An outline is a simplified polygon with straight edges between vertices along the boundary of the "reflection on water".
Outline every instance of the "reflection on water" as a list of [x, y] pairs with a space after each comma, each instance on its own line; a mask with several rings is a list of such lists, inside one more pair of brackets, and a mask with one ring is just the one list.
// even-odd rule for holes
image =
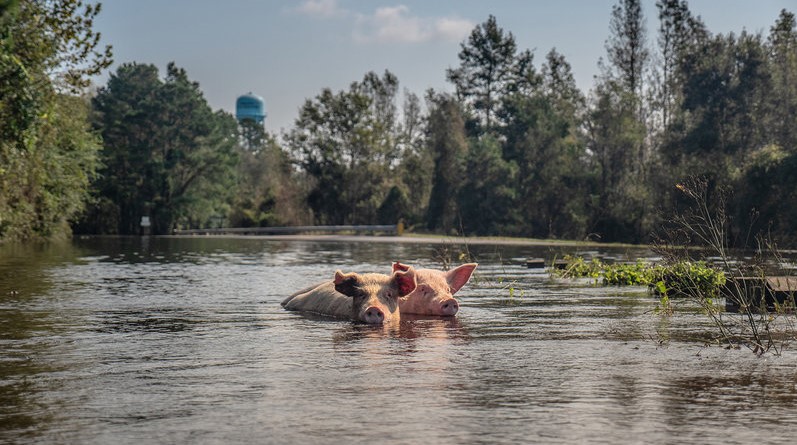
[[[0, 443], [441, 443], [746, 443], [762, 440], [786, 443], [797, 422], [789, 413], [797, 407], [797, 354], [787, 350], [783, 357], [757, 358], [747, 351], [710, 346], [716, 335], [710, 321], [689, 305], [670, 318], [654, 313], [656, 302], [641, 288], [603, 288], [588, 282], [553, 280], [544, 272], [523, 267], [526, 257], [558, 258], [567, 252], [620, 260], [652, 255], [643, 249], [606, 249], [582, 252], [566, 247], [430, 245], [407, 243], [308, 241], [199, 237], [195, 238], [88, 238], [61, 245], [0, 247]], [[332, 276], [336, 269], [388, 273], [393, 260], [439, 268], [444, 249], [453, 257], [466, 250], [481, 263], [472, 281], [459, 294], [462, 309], [456, 318], [407, 316], [383, 327], [283, 311], [279, 302], [295, 290]]]

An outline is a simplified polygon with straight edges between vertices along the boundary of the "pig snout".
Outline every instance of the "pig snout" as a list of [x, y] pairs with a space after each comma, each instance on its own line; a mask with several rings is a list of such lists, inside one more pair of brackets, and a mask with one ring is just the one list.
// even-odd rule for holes
[[379, 308], [375, 306], [370, 306], [365, 310], [364, 315], [364, 322], [371, 324], [383, 324], [385, 317], [384, 312]]
[[444, 316], [451, 316], [455, 315], [458, 311], [459, 307], [457, 300], [453, 298], [445, 300], [440, 304], [440, 314]]

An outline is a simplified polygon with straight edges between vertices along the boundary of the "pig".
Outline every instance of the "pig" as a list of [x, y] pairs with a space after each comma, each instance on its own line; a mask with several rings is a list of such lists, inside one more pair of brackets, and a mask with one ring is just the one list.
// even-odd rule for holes
[[341, 318], [346, 318], [371, 324], [381, 324], [400, 319], [398, 299], [411, 293], [416, 287], [415, 270], [397, 271], [390, 276], [376, 273], [344, 273], [339, 270], [335, 272], [334, 280], [324, 282], [314, 287], [306, 288], [286, 298], [281, 304], [286, 310], [305, 311]]
[[[432, 269], [415, 269], [417, 284], [416, 288], [408, 295], [399, 299], [399, 306], [402, 313], [411, 314], [445, 316], [453, 316], [459, 311], [459, 304], [453, 295], [467, 283], [478, 264], [474, 263], [466, 263], [446, 272]], [[392, 267], [393, 271], [409, 271], [414, 269], [410, 266], [405, 265], [398, 262], [394, 262]]]

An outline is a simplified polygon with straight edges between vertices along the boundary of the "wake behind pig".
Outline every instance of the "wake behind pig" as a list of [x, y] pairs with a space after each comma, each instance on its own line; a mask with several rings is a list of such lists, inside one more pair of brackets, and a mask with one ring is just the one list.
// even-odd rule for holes
[[399, 318], [399, 298], [410, 294], [416, 287], [415, 270], [411, 269], [404, 271], [396, 271], [391, 276], [375, 273], [344, 273], [339, 270], [335, 272], [334, 279], [300, 291], [286, 298], [281, 304], [286, 310], [311, 312], [341, 318], [346, 318], [371, 324], [382, 324]]

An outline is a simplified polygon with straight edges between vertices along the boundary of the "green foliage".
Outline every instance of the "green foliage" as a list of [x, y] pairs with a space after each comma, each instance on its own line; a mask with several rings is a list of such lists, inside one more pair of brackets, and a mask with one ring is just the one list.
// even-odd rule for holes
[[604, 264], [596, 258], [594, 258], [588, 262], [582, 257], [566, 255], [563, 259], [566, 263], [565, 267], [561, 269], [553, 269], [553, 273], [557, 276], [564, 278], [599, 278], [603, 272]]
[[83, 208], [89, 182], [96, 170], [98, 141], [88, 127], [85, 101], [76, 95], [88, 84], [88, 78], [110, 64], [110, 47], [98, 53], [99, 35], [92, 30], [92, 21], [101, 8], [93, 4], [84, 5], [76, 0], [47, 1], [21, 0], [3, 2], [0, 11], [0, 239], [51, 238], [68, 234], [67, 221]]
[[427, 142], [434, 164], [432, 187], [429, 200], [427, 215], [427, 227], [432, 230], [441, 230], [446, 233], [458, 228], [458, 222], [459, 207], [457, 199], [465, 179], [466, 171], [465, 160], [468, 150], [463, 113], [458, 103], [448, 95], [440, 95], [429, 99], [431, 109], [429, 119], [429, 131]]
[[87, 118], [87, 105], [83, 99], [70, 96], [58, 95], [48, 107], [46, 118], [37, 123], [34, 137], [24, 151], [8, 150], [4, 170], [0, 177], [0, 210], [0, 237], [12, 239], [43, 238], [58, 237], [69, 233], [68, 220], [82, 210], [88, 195], [89, 184], [97, 168], [97, 153], [100, 148], [99, 140], [90, 130]]
[[708, 299], [717, 297], [719, 290], [725, 283], [725, 274], [703, 262], [681, 261], [670, 264], [664, 264], [652, 265], [641, 261], [631, 264], [606, 264], [595, 258], [588, 262], [583, 257], [571, 256], [565, 256], [566, 266], [562, 269], [554, 269], [552, 274], [564, 278], [600, 278], [603, 285], [638, 286], [648, 286], [654, 293], [669, 297], [690, 297]]
[[732, 206], [738, 233], [766, 234], [792, 244], [797, 238], [797, 212], [792, 204], [797, 197], [793, 172], [797, 161], [797, 126], [795, 120], [797, 109], [797, 32], [794, 14], [783, 10], [765, 42], [760, 39], [746, 39], [746, 54], [751, 52], [758, 64], [749, 76], [754, 80], [745, 82], [744, 89], [756, 88], [755, 92], [746, 92], [747, 101], [741, 101], [737, 107], [748, 103], [746, 125], [758, 122], [761, 129], [744, 139], [743, 161], [733, 164], [736, 179], [732, 185], [737, 192]]
[[647, 283], [655, 286], [654, 291], [660, 294], [665, 294], [669, 296], [681, 296], [698, 297], [704, 299], [713, 299], [717, 297], [720, 289], [725, 283], [725, 274], [717, 269], [710, 267], [704, 262], [680, 261], [670, 265], [657, 265], [648, 269]]
[[645, 21], [640, 0], [619, 0], [617, 4], [613, 6], [610, 23], [610, 36], [606, 43], [607, 55], [610, 65], [610, 76], [621, 84], [627, 92], [641, 97], [643, 77], [650, 54], [647, 45]]
[[[415, 94], [405, 93], [405, 99], [403, 109], [404, 118], [401, 137], [403, 147], [397, 170], [402, 184], [394, 186], [401, 194], [402, 201], [395, 214], [391, 215], [391, 223], [395, 223], [395, 217], [400, 215], [408, 226], [425, 226], [425, 218], [427, 214], [431, 196], [433, 174], [435, 166], [433, 153], [427, 143], [425, 119], [420, 100]], [[391, 206], [391, 194], [389, 193], [381, 207]], [[406, 196], [406, 203], [408, 207], [404, 207], [403, 200]], [[386, 219], [380, 219], [383, 223]]]
[[29, 82], [36, 80], [34, 84], [27, 87], [34, 89], [53, 87], [59, 90], [77, 94], [89, 85], [89, 79], [111, 64], [111, 48], [107, 45], [103, 50], [99, 48], [100, 35], [92, 29], [94, 19], [101, 10], [101, 4], [85, 3], [80, 0], [59, 0], [53, 1], [31, 0], [19, 0], [17, 1], [6, 1], [0, 19], [0, 36], [4, 62], [8, 61], [22, 69]]
[[797, 153], [789, 153], [778, 145], [768, 145], [752, 153], [748, 162], [744, 167], [741, 178], [737, 182], [739, 191], [736, 195], [736, 202], [739, 208], [736, 218], [743, 226], [749, 227], [752, 233], [768, 233], [778, 234], [781, 239], [791, 241], [797, 239], [797, 228], [794, 224], [797, 213], [797, 209], [788, 204], [797, 199], [797, 180], [793, 173], [797, 167]]
[[651, 271], [650, 266], [642, 262], [638, 261], [633, 264], [620, 264], [604, 265], [603, 278], [604, 285], [632, 285], [636, 286], [643, 285], [648, 285], [655, 282], [650, 276]]
[[459, 55], [460, 64], [458, 68], [446, 70], [447, 79], [454, 84], [459, 99], [471, 105], [478, 114], [482, 131], [491, 132], [496, 126], [496, 117], [500, 115], [500, 104], [504, 98], [516, 92], [526, 90], [538, 81], [532, 65], [532, 55], [528, 50], [518, 53], [516, 42], [511, 32], [506, 34], [497, 24], [495, 17], [490, 15], [485, 23], [475, 26], [467, 41], [462, 43]]
[[794, 124], [794, 117], [797, 113], [797, 22], [793, 13], [784, 9], [771, 29], [765, 48], [769, 51], [768, 66], [771, 76], [771, 88], [767, 101], [767, 119], [765, 125], [768, 131], [773, 133], [779, 144], [784, 147], [790, 147], [793, 152], [797, 147], [797, 128]]
[[770, 87], [770, 74], [766, 68], [765, 53], [761, 36], [743, 32], [737, 39], [734, 35], [713, 37], [684, 56], [680, 67], [684, 79], [682, 113], [678, 114], [678, 123], [683, 136], [674, 140], [668, 149], [693, 153], [702, 157], [704, 161], [699, 164], [704, 171], [691, 173], [710, 173], [719, 178], [733, 176], [733, 164], [743, 159], [742, 152], [758, 145], [756, 139], [764, 134], [762, 115], [759, 111], [764, 108], [762, 101]]
[[649, 178], [652, 157], [646, 139], [648, 131], [646, 124], [647, 106], [644, 95], [645, 89], [644, 79], [650, 57], [646, 35], [645, 21], [640, 0], [618, 0], [611, 13], [609, 38], [606, 43], [608, 65], [600, 64], [603, 72], [596, 86], [590, 111], [587, 116], [588, 148], [594, 155], [592, 159], [596, 175], [595, 188], [597, 199], [592, 208], [590, 222], [591, 230], [608, 239], [633, 242], [640, 241], [640, 235], [651, 229], [649, 216], [651, 189]]
[[585, 107], [584, 98], [576, 87], [569, 65], [559, 53], [550, 51], [542, 68], [541, 83], [529, 94], [516, 94], [506, 98], [504, 111], [507, 124], [502, 132], [506, 138], [504, 145], [504, 157], [518, 165], [517, 181], [515, 185], [518, 211], [522, 224], [516, 224], [515, 234], [544, 238], [564, 237], [580, 239], [585, 234], [587, 217], [586, 200], [590, 176], [587, 163], [586, 144], [579, 127]]
[[168, 234], [178, 225], [194, 227], [206, 224], [214, 215], [225, 215], [234, 190], [237, 138], [237, 123], [231, 115], [221, 112], [213, 112], [203, 97], [198, 84], [189, 80], [186, 72], [172, 63], [168, 66], [165, 80], [159, 79], [157, 68], [152, 65], [124, 64], [111, 77], [107, 86], [101, 89], [93, 101], [97, 128], [102, 134], [104, 143], [102, 176], [96, 184], [98, 196], [106, 198], [118, 206], [117, 212], [106, 209], [102, 213], [118, 214], [118, 227], [92, 227], [87, 223], [91, 232], [130, 234], [140, 233], [141, 216], [151, 216], [153, 234]]
[[658, 44], [660, 63], [653, 66], [653, 94], [650, 102], [651, 110], [660, 115], [660, 120], [652, 129], [654, 133], [660, 134], [670, 126], [673, 116], [682, 99], [679, 89], [683, 82], [678, 66], [681, 59], [692, 45], [706, 34], [705, 25], [697, 18], [693, 17], [688, 7], [686, 0], [659, 0], [655, 3], [659, 11], [659, 29]]
[[517, 165], [513, 162], [509, 162], [503, 159], [499, 142], [489, 134], [479, 139], [471, 142], [466, 168], [468, 174], [460, 193], [459, 200], [461, 208], [462, 224], [466, 233], [473, 233], [481, 235], [496, 234], [501, 234], [505, 228], [517, 226], [519, 217], [515, 209], [516, 195], [515, 183], [517, 174]]
[[335, 93], [327, 89], [313, 99], [305, 102], [295, 126], [285, 139], [295, 161], [313, 182], [307, 201], [318, 224], [367, 224], [377, 220], [378, 211], [390, 189], [401, 180], [396, 167], [407, 142], [407, 136], [398, 120], [395, 100], [398, 89], [398, 80], [391, 72], [385, 72], [381, 78], [372, 72], [366, 74], [361, 82], [354, 82], [348, 90]]
[[378, 224], [396, 224], [405, 215], [412, 214], [412, 204], [405, 187], [396, 185], [391, 188], [383, 202], [378, 209]]
[[596, 198], [591, 204], [590, 221], [591, 230], [600, 234], [603, 239], [632, 242], [639, 241], [641, 234], [650, 229], [645, 217], [651, 208], [649, 184], [647, 180], [646, 159], [643, 149], [646, 129], [638, 116], [638, 98], [631, 92], [624, 90], [621, 84], [610, 80], [598, 85], [594, 97], [595, 102], [587, 118], [588, 148], [593, 155], [591, 159], [595, 182], [593, 192]]
[[262, 126], [249, 119], [239, 123], [239, 132], [241, 136], [241, 145], [238, 151], [237, 184], [226, 224], [233, 227], [255, 227], [309, 224], [303, 201], [306, 190], [299, 186], [303, 181], [299, 173], [294, 171], [288, 157], [273, 135], [268, 134]]
[[662, 315], [669, 316], [673, 315], [674, 311], [672, 303], [667, 293], [663, 288], [664, 287], [663, 283], [659, 282], [657, 284], [657, 292], [660, 296], [659, 303], [655, 309], [655, 312]]

